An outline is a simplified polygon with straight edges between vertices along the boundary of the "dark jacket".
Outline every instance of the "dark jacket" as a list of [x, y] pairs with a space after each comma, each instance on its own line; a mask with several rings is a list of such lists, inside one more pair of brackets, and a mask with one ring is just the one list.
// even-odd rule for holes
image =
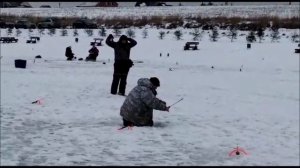
[[126, 98], [122, 106], [121, 105], [120, 115], [126, 120], [134, 123], [134, 125], [143, 126], [151, 126], [152, 122], [153, 114], [153, 109], [165, 111], [167, 110], [167, 107], [165, 102], [155, 97], [156, 93], [156, 92], [153, 85], [149, 79], [147, 78], [142, 78], [137, 81], [138, 85], [130, 91], [130, 92]]
[[68, 57], [73, 57], [74, 55], [72, 52], [71, 47], [67, 47], [65, 52], [65, 56]]
[[89, 51], [89, 53], [93, 55], [98, 56], [99, 52], [100, 51], [96, 48], [98, 47], [93, 46]]
[[[114, 42], [113, 40], [113, 36], [111, 35], [109, 35], [106, 40], [106, 44], [114, 49], [115, 57], [115, 61], [122, 60], [129, 60], [130, 58], [130, 49], [136, 45], [137, 43], [134, 39], [128, 38], [124, 35], [121, 36], [118, 42]], [[124, 44], [120, 42], [124, 39], [125, 40], [127, 40], [127, 43]]]

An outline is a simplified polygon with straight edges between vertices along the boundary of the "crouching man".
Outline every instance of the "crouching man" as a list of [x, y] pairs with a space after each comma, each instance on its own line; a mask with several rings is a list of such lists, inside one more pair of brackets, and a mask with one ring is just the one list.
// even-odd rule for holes
[[122, 106], [121, 107], [120, 114], [123, 118], [123, 125], [126, 126], [153, 126], [153, 109], [158, 110], [165, 111], [169, 111], [170, 107], [165, 104], [167, 103], [157, 98], [156, 97], [157, 93], [156, 90], [160, 85], [159, 79], [155, 77], [153, 77], [149, 79], [147, 78], [140, 78], [137, 83], [138, 85], [131, 90], [125, 100]]

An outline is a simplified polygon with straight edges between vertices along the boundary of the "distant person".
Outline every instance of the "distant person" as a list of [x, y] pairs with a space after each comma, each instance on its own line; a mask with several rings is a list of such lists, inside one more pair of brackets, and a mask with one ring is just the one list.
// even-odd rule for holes
[[145, 78], [140, 78], [137, 83], [138, 85], [132, 89], [126, 98], [120, 110], [120, 114], [123, 118], [123, 123], [124, 127], [129, 126], [153, 126], [153, 109], [164, 111], [169, 111], [170, 106], [167, 106], [165, 102], [157, 98], [156, 97], [157, 93], [156, 89], [160, 86], [160, 82], [158, 78], [154, 77], [149, 78], [151, 79]]
[[93, 46], [89, 51], [89, 55], [90, 56], [86, 57], [86, 61], [96, 61], [97, 56], [98, 58], [99, 51], [95, 45], [94, 43]]
[[70, 46], [66, 48], [65, 55], [67, 58], [67, 60], [72, 60], [77, 58], [75, 56], [74, 58], [74, 53], [72, 51], [71, 46]]
[[127, 78], [129, 71], [129, 69], [133, 66], [133, 62], [130, 58], [130, 49], [136, 45], [137, 43], [135, 40], [124, 35], [120, 37], [118, 42], [114, 42], [113, 40], [114, 38], [112, 34], [109, 34], [109, 35], [106, 40], [106, 44], [114, 49], [114, 61], [115, 59], [114, 65], [114, 69], [113, 80], [111, 86], [111, 94], [117, 94], [118, 88], [119, 86], [119, 90], [118, 94], [121, 95], [125, 96], [126, 85], [127, 83]]

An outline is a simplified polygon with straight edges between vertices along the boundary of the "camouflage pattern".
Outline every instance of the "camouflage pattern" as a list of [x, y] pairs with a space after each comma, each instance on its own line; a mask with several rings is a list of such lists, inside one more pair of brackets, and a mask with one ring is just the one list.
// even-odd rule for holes
[[157, 98], [156, 97], [154, 93], [156, 93], [155, 89], [153, 85], [148, 78], [142, 78], [137, 81], [138, 85], [130, 91], [123, 104], [121, 107], [120, 114], [125, 120], [132, 122], [136, 125], [139, 126], [151, 126], [153, 122], [152, 120], [153, 116], [153, 109], [165, 111], [167, 110], [167, 107], [165, 102]]

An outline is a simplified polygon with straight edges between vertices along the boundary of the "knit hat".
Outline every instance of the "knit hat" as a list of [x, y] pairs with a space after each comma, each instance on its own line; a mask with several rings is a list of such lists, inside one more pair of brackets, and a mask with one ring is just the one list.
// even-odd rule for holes
[[158, 78], [156, 77], [151, 77], [150, 80], [153, 85], [159, 87], [160, 86], [160, 82]]

